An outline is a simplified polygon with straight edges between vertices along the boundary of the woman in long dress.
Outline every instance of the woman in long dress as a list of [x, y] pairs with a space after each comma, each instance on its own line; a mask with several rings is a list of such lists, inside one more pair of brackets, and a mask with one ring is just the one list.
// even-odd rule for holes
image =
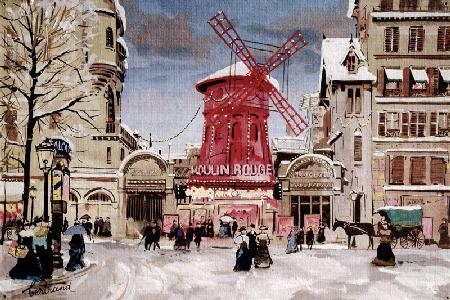
[[75, 271], [79, 269], [83, 268], [86, 266], [84, 260], [85, 246], [84, 239], [82, 234], [74, 234], [72, 237], [71, 241], [69, 243], [70, 248], [69, 253], [70, 258], [68, 264], [67, 264], [65, 269], [68, 271]]
[[236, 271], [248, 271], [251, 269], [252, 259], [251, 255], [246, 242], [242, 242], [239, 249], [237, 250], [236, 255], [236, 263], [233, 270]]
[[373, 259], [372, 264], [379, 266], [395, 266], [396, 262], [395, 261], [395, 256], [392, 250], [390, 242], [391, 242], [390, 236], [392, 231], [389, 229], [387, 220], [383, 216], [382, 218], [381, 225], [379, 229], [379, 234], [381, 238], [380, 243], [377, 249], [377, 256]]
[[288, 236], [288, 243], [287, 245], [286, 254], [294, 253], [298, 251], [297, 246], [297, 239], [295, 231], [293, 227], [292, 227], [290, 232]]
[[270, 239], [268, 235], [265, 230], [268, 230], [267, 226], [263, 225], [259, 227], [260, 231], [260, 232], [257, 236], [257, 241], [258, 243], [256, 255], [254, 259], [254, 262], [255, 268], [269, 268], [270, 266], [273, 262], [270, 256], [268, 246], [270, 243]]

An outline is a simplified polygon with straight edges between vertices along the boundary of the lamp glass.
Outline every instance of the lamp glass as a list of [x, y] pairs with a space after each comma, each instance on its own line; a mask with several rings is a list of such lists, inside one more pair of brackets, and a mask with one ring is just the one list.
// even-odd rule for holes
[[39, 168], [44, 171], [49, 171], [51, 168], [53, 163], [53, 159], [55, 151], [52, 144], [44, 142], [37, 146], [36, 147], [36, 151], [38, 156]]

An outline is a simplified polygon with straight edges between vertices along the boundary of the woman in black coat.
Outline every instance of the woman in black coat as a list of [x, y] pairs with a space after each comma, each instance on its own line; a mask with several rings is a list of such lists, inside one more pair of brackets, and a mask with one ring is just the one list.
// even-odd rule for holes
[[203, 229], [200, 224], [201, 223], [197, 223], [197, 225], [194, 231], [195, 237], [194, 241], [198, 249], [200, 246], [200, 245], [202, 238], [203, 233]]
[[190, 244], [192, 241], [194, 237], [194, 231], [195, 231], [192, 225], [192, 223], [189, 223], [189, 226], [186, 232], [186, 245], [187, 249], [190, 249]]
[[248, 271], [251, 269], [252, 259], [249, 249], [247, 248], [247, 244], [246, 242], [242, 242], [239, 249], [237, 250], [236, 255], [236, 263], [233, 270], [236, 271]]

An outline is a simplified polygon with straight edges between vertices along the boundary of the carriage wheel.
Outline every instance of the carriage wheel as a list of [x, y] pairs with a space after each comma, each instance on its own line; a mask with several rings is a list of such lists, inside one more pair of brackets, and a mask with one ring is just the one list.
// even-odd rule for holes
[[408, 241], [407, 237], [401, 237], [400, 239], [400, 243], [403, 249], [404, 247], [405, 249], [408, 248], [409, 244], [408, 246]]
[[411, 247], [414, 247], [420, 249], [424, 244], [424, 239], [425, 239], [423, 234], [420, 230], [416, 229], [414, 229], [409, 232], [407, 236], [408, 245]]
[[395, 248], [397, 244], [398, 240], [395, 236], [391, 236], [390, 238], [391, 242], [390, 243], [392, 248]]

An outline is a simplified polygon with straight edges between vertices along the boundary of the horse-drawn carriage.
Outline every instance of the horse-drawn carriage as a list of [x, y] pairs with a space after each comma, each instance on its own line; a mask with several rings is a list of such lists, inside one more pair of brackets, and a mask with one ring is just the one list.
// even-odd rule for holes
[[391, 244], [392, 248], [395, 248], [399, 240], [400, 244], [403, 248], [421, 248], [424, 244], [425, 239], [422, 228], [422, 208], [419, 206], [386, 206], [378, 208], [375, 212], [386, 218], [391, 225]]

